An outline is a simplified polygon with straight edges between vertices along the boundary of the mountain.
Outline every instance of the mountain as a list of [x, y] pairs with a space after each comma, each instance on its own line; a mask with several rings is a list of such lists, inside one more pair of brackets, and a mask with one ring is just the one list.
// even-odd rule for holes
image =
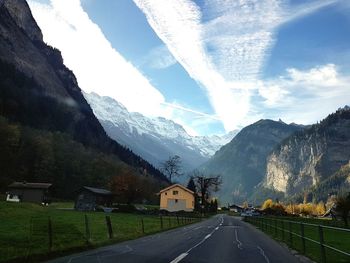
[[[80, 161], [89, 166], [87, 159], [93, 161], [110, 159], [107, 164], [118, 161], [121, 166], [128, 166], [132, 169], [146, 173], [160, 180], [167, 181], [160, 171], [128, 149], [109, 138], [85, 99], [79, 87], [76, 79], [72, 71], [65, 67], [60, 51], [45, 44], [40, 29], [37, 25], [25, 0], [0, 0], [0, 115], [7, 120], [3, 121], [5, 130], [16, 138], [20, 138], [18, 147], [14, 150], [19, 157], [18, 149], [24, 147], [22, 139], [26, 142], [35, 143], [41, 150], [47, 147], [56, 147], [55, 142], [72, 141], [71, 145], [82, 148], [81, 152], [92, 152], [89, 158]], [[42, 163], [36, 163], [31, 169], [27, 166], [13, 170], [13, 176], [19, 176], [22, 172], [31, 178], [39, 181], [43, 178], [37, 177], [37, 171]], [[72, 166], [62, 178], [65, 182], [74, 181], [75, 171], [79, 171], [77, 164], [72, 162]], [[57, 156], [53, 152], [54, 163], [58, 165]], [[91, 167], [85, 171], [89, 173], [96, 168]], [[54, 167], [57, 177], [59, 173], [58, 170], [60, 167]], [[29, 164], [25, 159], [32, 156], [25, 155], [24, 163]], [[7, 146], [12, 147], [14, 142], [8, 142]], [[48, 140], [42, 143], [39, 138], [44, 138]], [[38, 158], [44, 157], [38, 153]], [[54, 139], [56, 135], [61, 139]], [[65, 156], [63, 153], [58, 156]]]
[[261, 120], [244, 128], [235, 136], [231, 142], [224, 146], [207, 162], [200, 169], [207, 174], [221, 174], [223, 179], [221, 190], [217, 193], [222, 203], [231, 202], [240, 202], [247, 199], [254, 191], [254, 187], [261, 183], [265, 175], [266, 169], [266, 158], [274, 148], [283, 140], [295, 132], [304, 128], [294, 124], [288, 125], [281, 121], [277, 122], [272, 120]]
[[[322, 201], [326, 201], [330, 196], [335, 195], [340, 195], [349, 193], [350, 183], [350, 160], [349, 163], [345, 165], [341, 166], [341, 167], [338, 171], [328, 178], [319, 183], [312, 187], [308, 191], [309, 201], [313, 200], [317, 202]], [[299, 198], [299, 200], [303, 200], [303, 196], [297, 195], [295, 197]]]
[[235, 136], [238, 131], [233, 131], [223, 136], [190, 136], [181, 125], [162, 117], [153, 118], [149, 118], [139, 113], [130, 112], [121, 104], [112, 98], [104, 96], [100, 96], [95, 93], [84, 93], [84, 95], [102, 125], [109, 136], [115, 140], [128, 147], [141, 156], [156, 166], [171, 156], [177, 155], [181, 157], [184, 170], [188, 171], [194, 169], [206, 161], [223, 145], [229, 142]]
[[289, 196], [305, 191], [312, 186], [316, 186], [326, 180], [339, 170], [342, 166], [347, 164], [350, 159], [350, 107], [346, 106], [333, 113], [319, 123], [311, 126], [310, 128], [296, 133], [284, 141], [272, 152], [267, 161], [267, 169], [266, 178], [264, 184], [268, 188], [277, 190], [282, 192]]

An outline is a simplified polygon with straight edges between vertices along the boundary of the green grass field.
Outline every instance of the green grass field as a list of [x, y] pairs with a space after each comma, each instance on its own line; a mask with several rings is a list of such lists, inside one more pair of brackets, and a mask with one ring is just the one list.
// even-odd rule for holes
[[[329, 220], [317, 219], [284, 218], [280, 218], [264, 218], [264, 224], [262, 224], [261, 219], [255, 218], [247, 218], [247, 221], [253, 224], [260, 229], [274, 238], [285, 243], [290, 247], [302, 253], [303, 251], [302, 238], [296, 235], [290, 235], [287, 231], [291, 230], [291, 232], [301, 235], [302, 231], [301, 222], [312, 224], [329, 226], [333, 224]], [[324, 239], [324, 243], [337, 249], [350, 253], [350, 232], [333, 229], [322, 228]], [[307, 240], [305, 242], [305, 255], [317, 262], [322, 262], [320, 245]], [[337, 263], [350, 262], [350, 257], [331, 250], [326, 248], [325, 250], [326, 258], [326, 262]], [[305, 237], [318, 241], [320, 241], [319, 228], [315, 226], [304, 225], [304, 231]], [[284, 220], [283, 224], [280, 220], [281, 219], [295, 222], [290, 224]], [[283, 235], [281, 228], [286, 230]]]
[[[72, 208], [72, 203], [61, 203], [53, 204], [48, 207], [44, 207], [39, 205], [26, 203], [14, 203], [0, 202], [0, 262], [14, 261], [15, 262], [35, 262], [45, 259], [64, 255], [73, 252], [140, 237], [149, 234], [176, 227], [178, 226], [178, 222], [176, 217], [163, 217], [163, 230], [161, 227], [161, 221], [159, 216], [145, 216], [137, 214], [115, 213], [107, 214], [110, 216], [113, 230], [113, 239], [109, 238], [106, 222], [106, 214], [102, 212], [79, 212], [72, 210], [63, 210], [66, 208]], [[85, 221], [85, 215], [87, 215], [90, 231], [90, 241], [87, 240]], [[49, 246], [49, 219], [50, 217], [52, 228], [52, 246], [50, 250]], [[180, 217], [179, 225], [190, 223], [188, 221], [183, 222]], [[143, 233], [141, 219], [143, 220], [145, 233]]]

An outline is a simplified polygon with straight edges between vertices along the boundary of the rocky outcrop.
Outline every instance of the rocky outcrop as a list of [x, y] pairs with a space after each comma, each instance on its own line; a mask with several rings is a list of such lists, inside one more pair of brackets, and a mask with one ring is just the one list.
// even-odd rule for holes
[[350, 107], [345, 107], [330, 115], [320, 123], [314, 125], [310, 128], [293, 135], [279, 145], [269, 156], [267, 160], [266, 178], [264, 183], [266, 187], [286, 193], [288, 195], [296, 194], [318, 184], [332, 175], [350, 160]]
[[0, 5], [4, 5], [8, 11], [11, 16], [19, 27], [23, 30], [30, 39], [36, 41], [43, 41], [43, 37], [42, 33], [40, 29], [36, 23], [32, 15], [29, 11], [29, 7], [26, 1], [22, 0], [1, 0]]
[[261, 120], [246, 127], [239, 132], [230, 143], [224, 146], [207, 162], [200, 168], [204, 173], [211, 174], [221, 174], [223, 178], [223, 183], [221, 189], [218, 193], [220, 200], [225, 203], [230, 202], [240, 202], [246, 200], [256, 189], [255, 187], [263, 181], [266, 170], [266, 158], [279, 143], [293, 133], [304, 128], [297, 125], [290, 125], [286, 124], [281, 121]]

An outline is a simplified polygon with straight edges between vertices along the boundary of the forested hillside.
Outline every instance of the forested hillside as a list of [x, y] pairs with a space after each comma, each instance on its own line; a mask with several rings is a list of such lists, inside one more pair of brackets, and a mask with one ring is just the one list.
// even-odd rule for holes
[[64, 66], [60, 52], [44, 43], [40, 32], [25, 0], [8, 0], [0, 2], [0, 113], [3, 132], [9, 136], [1, 136], [3, 146], [0, 150], [2, 160], [0, 165], [5, 166], [0, 175], [2, 191], [11, 180], [46, 181], [53, 183], [56, 187], [56, 194], [60, 197], [70, 197], [73, 190], [83, 185], [90, 185], [107, 187], [108, 177], [117, 174], [121, 167], [127, 167], [136, 173], [155, 178], [160, 181], [168, 182], [162, 173], [140, 157], [108, 137], [83, 96], [73, 73]]

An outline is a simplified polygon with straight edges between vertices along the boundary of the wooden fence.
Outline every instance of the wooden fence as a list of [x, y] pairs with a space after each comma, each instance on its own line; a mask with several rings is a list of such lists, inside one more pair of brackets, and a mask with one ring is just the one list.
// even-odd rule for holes
[[319, 224], [313, 224], [297, 221], [281, 219], [282, 218], [258, 217], [246, 217], [245, 220], [261, 229], [261, 230], [286, 243], [291, 247], [319, 262], [325, 263], [334, 262], [350, 262], [350, 229], [327, 226]]

